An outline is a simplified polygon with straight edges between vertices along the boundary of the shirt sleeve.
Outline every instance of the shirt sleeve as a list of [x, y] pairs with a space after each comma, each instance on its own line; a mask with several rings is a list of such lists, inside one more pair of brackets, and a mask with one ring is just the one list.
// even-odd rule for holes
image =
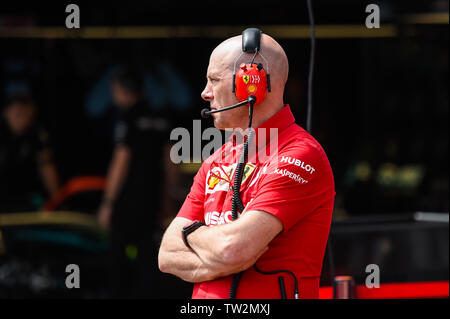
[[333, 182], [328, 178], [332, 171], [323, 162], [320, 152], [310, 145], [298, 145], [279, 154], [276, 161], [270, 163], [262, 174], [258, 185], [256, 194], [247, 206], [246, 211], [255, 210], [264, 211], [273, 215], [280, 219], [283, 225], [284, 231], [287, 231], [304, 217], [311, 213], [333, 194], [334, 190]]
[[204, 222], [204, 211], [205, 189], [205, 177], [204, 166], [203, 164], [194, 178], [194, 182], [191, 188], [190, 192], [187, 196], [180, 210], [177, 215], [177, 217], [183, 217], [192, 220], [199, 220]]

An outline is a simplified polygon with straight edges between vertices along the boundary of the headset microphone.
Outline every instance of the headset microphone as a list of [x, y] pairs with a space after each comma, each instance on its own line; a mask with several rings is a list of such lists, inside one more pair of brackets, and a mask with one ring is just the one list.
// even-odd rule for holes
[[211, 114], [209, 109], [205, 108], [206, 109], [202, 109], [201, 112], [201, 117], [204, 118], [208, 118], [210, 115]]
[[245, 100], [234, 105], [220, 109], [214, 110], [210, 110], [206, 108], [201, 110], [201, 115], [204, 119], [212, 115], [211, 114], [229, 110], [235, 108], [242, 106], [246, 104], [255, 104], [256, 100], [257, 100], [255, 96], [251, 95], [250, 95], [247, 100]]

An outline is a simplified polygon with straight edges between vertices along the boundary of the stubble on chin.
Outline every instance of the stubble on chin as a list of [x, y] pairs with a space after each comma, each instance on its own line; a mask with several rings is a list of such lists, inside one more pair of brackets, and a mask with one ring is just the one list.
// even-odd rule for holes
[[215, 118], [214, 119], [214, 126], [215, 128], [220, 130], [224, 130], [225, 128], [223, 124], [223, 121], [221, 119]]

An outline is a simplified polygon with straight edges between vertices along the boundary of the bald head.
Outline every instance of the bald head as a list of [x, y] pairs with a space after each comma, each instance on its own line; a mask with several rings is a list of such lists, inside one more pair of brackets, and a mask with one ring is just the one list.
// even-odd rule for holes
[[[288, 77], [289, 67], [287, 57], [282, 47], [271, 37], [262, 33], [260, 45], [260, 54], [266, 59], [268, 63], [259, 55], [255, 58], [255, 62], [263, 64], [266, 71], [270, 72], [272, 87], [278, 87], [283, 89]], [[215, 48], [211, 55], [211, 62], [218, 63], [226, 67], [233, 72], [234, 63], [236, 59], [242, 52], [242, 34], [228, 39]], [[238, 68], [241, 63], [249, 63], [254, 53], [244, 53], [236, 64]]]
[[[202, 94], [202, 98], [210, 103], [212, 109], [219, 109], [239, 102], [232, 91], [232, 77], [234, 70], [234, 63], [236, 62], [237, 69], [241, 63], [250, 63], [253, 57], [254, 53], [242, 53], [242, 35], [227, 39], [217, 46], [213, 51], [210, 58], [207, 74], [208, 82]], [[260, 50], [254, 61], [256, 63], [262, 63], [264, 68], [270, 75], [271, 87], [271, 91], [262, 102], [255, 107], [253, 119], [254, 127], [256, 127], [279, 111], [284, 106], [283, 99], [284, 89], [288, 76], [289, 67], [287, 57], [282, 47], [271, 37], [262, 33], [260, 44]], [[225, 128], [246, 127], [248, 119], [248, 108], [243, 107], [220, 113], [214, 115], [215, 126], [219, 128]], [[241, 55], [237, 61], [236, 59]]]

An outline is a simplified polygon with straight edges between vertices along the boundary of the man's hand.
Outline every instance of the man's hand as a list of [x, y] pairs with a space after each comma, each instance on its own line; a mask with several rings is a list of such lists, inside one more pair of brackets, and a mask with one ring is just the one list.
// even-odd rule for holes
[[97, 213], [97, 220], [99, 224], [102, 228], [109, 229], [112, 211], [112, 206], [110, 203], [104, 202], [100, 207]]

